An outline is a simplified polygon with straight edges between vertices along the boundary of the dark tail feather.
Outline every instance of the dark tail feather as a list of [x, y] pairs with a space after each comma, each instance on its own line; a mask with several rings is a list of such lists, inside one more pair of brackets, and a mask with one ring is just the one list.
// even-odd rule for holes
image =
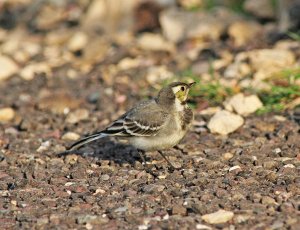
[[96, 140], [104, 137], [108, 135], [107, 134], [100, 132], [98, 133], [96, 133], [87, 137], [83, 138], [80, 140], [74, 143], [69, 147], [67, 149], [68, 153], [69, 152], [73, 150], [77, 149], [86, 144]]

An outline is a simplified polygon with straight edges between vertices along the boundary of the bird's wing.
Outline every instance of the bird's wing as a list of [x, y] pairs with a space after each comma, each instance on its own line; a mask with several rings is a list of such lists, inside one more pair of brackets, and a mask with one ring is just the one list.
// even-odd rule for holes
[[161, 109], [156, 103], [155, 101], [151, 101], [146, 103], [142, 103], [122, 116], [111, 124], [108, 128], [102, 131], [102, 133], [110, 135], [127, 137], [134, 136], [155, 136], [165, 124], [168, 118], [169, 114]]
[[70, 146], [66, 152], [69, 152], [79, 148], [83, 145], [101, 138], [107, 136], [131, 137], [134, 136], [155, 136], [160, 130], [164, 126], [168, 119], [169, 113], [165, 112], [158, 106], [154, 100], [146, 102], [140, 104], [123, 115], [118, 119], [112, 123], [109, 127], [102, 131], [95, 133], [80, 140], [74, 143]]

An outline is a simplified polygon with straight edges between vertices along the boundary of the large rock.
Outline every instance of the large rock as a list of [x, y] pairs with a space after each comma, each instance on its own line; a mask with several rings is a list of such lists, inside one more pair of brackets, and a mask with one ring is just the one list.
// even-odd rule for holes
[[0, 82], [5, 80], [12, 76], [14, 74], [19, 70], [18, 66], [9, 58], [5, 56], [0, 56], [0, 67], [1, 65], [0, 72]]
[[262, 30], [262, 26], [258, 23], [251, 21], [237, 21], [235, 22], [229, 26], [228, 33], [230, 37], [233, 41], [235, 46], [239, 47], [240, 46], [244, 46], [248, 44], [252, 40], [256, 38]]
[[163, 11], [160, 16], [160, 23], [162, 27], [163, 33], [163, 34], [168, 40], [176, 43], [184, 39], [185, 33], [185, 23], [186, 25], [185, 21], [190, 21], [189, 17], [182, 12], [178, 11], [174, 9], [170, 9], [170, 10]]
[[270, 0], [246, 0], [244, 3], [244, 10], [260, 18], [272, 18], [272, 20], [275, 16], [275, 10], [272, 4], [272, 1]]
[[248, 63], [242, 62], [237, 61], [227, 66], [224, 73], [224, 77], [228, 79], [241, 79], [251, 73], [252, 70]]
[[255, 95], [245, 96], [241, 93], [239, 93], [232, 97], [228, 100], [224, 102], [225, 109], [229, 111], [234, 111], [241, 115], [248, 115], [258, 110], [258, 109], [263, 107], [263, 105], [259, 98]]
[[144, 33], [138, 38], [137, 42], [139, 47], [145, 50], [158, 51], [166, 51], [171, 52], [175, 51], [175, 49], [174, 44], [167, 41], [159, 34], [148, 33]]
[[291, 68], [294, 67], [295, 63], [295, 56], [292, 52], [288, 50], [278, 49], [259, 49], [261, 50], [257, 50], [249, 51], [247, 54], [248, 57], [251, 65], [254, 70], [254, 71], [258, 71], [254, 74], [254, 79], [258, 80], [262, 80], [268, 77], [272, 74], [287, 68]]
[[220, 224], [225, 223], [229, 221], [234, 217], [234, 213], [230, 211], [222, 210], [218, 210], [218, 211], [213, 213], [207, 214], [202, 216], [202, 219], [206, 222], [210, 224]]
[[108, 31], [114, 31], [120, 29], [127, 29], [132, 23], [132, 13], [134, 9], [137, 5], [139, 1], [137, 0], [115, 0], [111, 1], [103, 0], [93, 0], [87, 10], [85, 16], [82, 20], [82, 26], [86, 29], [104, 29]]
[[203, 12], [196, 12], [184, 11], [177, 8], [172, 8], [165, 10], [160, 14], [160, 22], [164, 36], [170, 41], [177, 43], [185, 39], [191, 39], [195, 38], [203, 40], [218, 40], [229, 24], [237, 18], [236, 15], [234, 15], [227, 10], [223, 8], [216, 9], [213, 13]]
[[222, 135], [226, 135], [236, 130], [243, 125], [244, 121], [244, 119], [239, 115], [237, 115], [225, 110], [222, 110], [218, 112], [214, 114], [214, 115], [210, 120], [208, 124], [208, 127], [212, 133], [217, 133]]
[[225, 69], [224, 76], [227, 78], [236, 78], [240, 79], [248, 75], [253, 74], [253, 80], [249, 82], [251, 84], [243, 84], [244, 87], [249, 87], [264, 88], [259, 86], [265, 82], [261, 81], [285, 69], [297, 67], [295, 54], [289, 50], [284, 47], [280, 46], [273, 49], [259, 49], [243, 52], [238, 53], [235, 57], [234, 62]]

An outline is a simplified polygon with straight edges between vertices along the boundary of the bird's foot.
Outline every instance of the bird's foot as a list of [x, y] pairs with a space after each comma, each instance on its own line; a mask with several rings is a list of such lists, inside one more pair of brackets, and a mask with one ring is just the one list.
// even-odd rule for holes
[[176, 170], [181, 170], [182, 168], [182, 166], [176, 167], [178, 166], [174, 166], [174, 164], [169, 164], [168, 171], [170, 172], [174, 172]]
[[164, 155], [162, 151], [158, 151], [163, 158], [165, 159], [169, 166], [169, 170], [170, 172], [174, 172], [176, 170], [181, 170], [182, 168], [182, 166], [177, 167], [179, 166], [174, 166], [174, 164], [170, 162], [170, 160]]
[[156, 166], [152, 164], [148, 164], [143, 162], [143, 164], [142, 164], [144, 168], [145, 171], [150, 174], [154, 177], [155, 177], [155, 178], [159, 176], [159, 173], [158, 172], [154, 172], [153, 169], [154, 166], [156, 169]]

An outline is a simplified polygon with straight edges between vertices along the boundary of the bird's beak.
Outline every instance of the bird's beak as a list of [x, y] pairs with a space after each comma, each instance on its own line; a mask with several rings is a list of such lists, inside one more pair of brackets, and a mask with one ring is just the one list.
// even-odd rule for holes
[[197, 83], [195, 82], [191, 82], [193, 83], [189, 83], [188, 86], [190, 88], [195, 84]]

